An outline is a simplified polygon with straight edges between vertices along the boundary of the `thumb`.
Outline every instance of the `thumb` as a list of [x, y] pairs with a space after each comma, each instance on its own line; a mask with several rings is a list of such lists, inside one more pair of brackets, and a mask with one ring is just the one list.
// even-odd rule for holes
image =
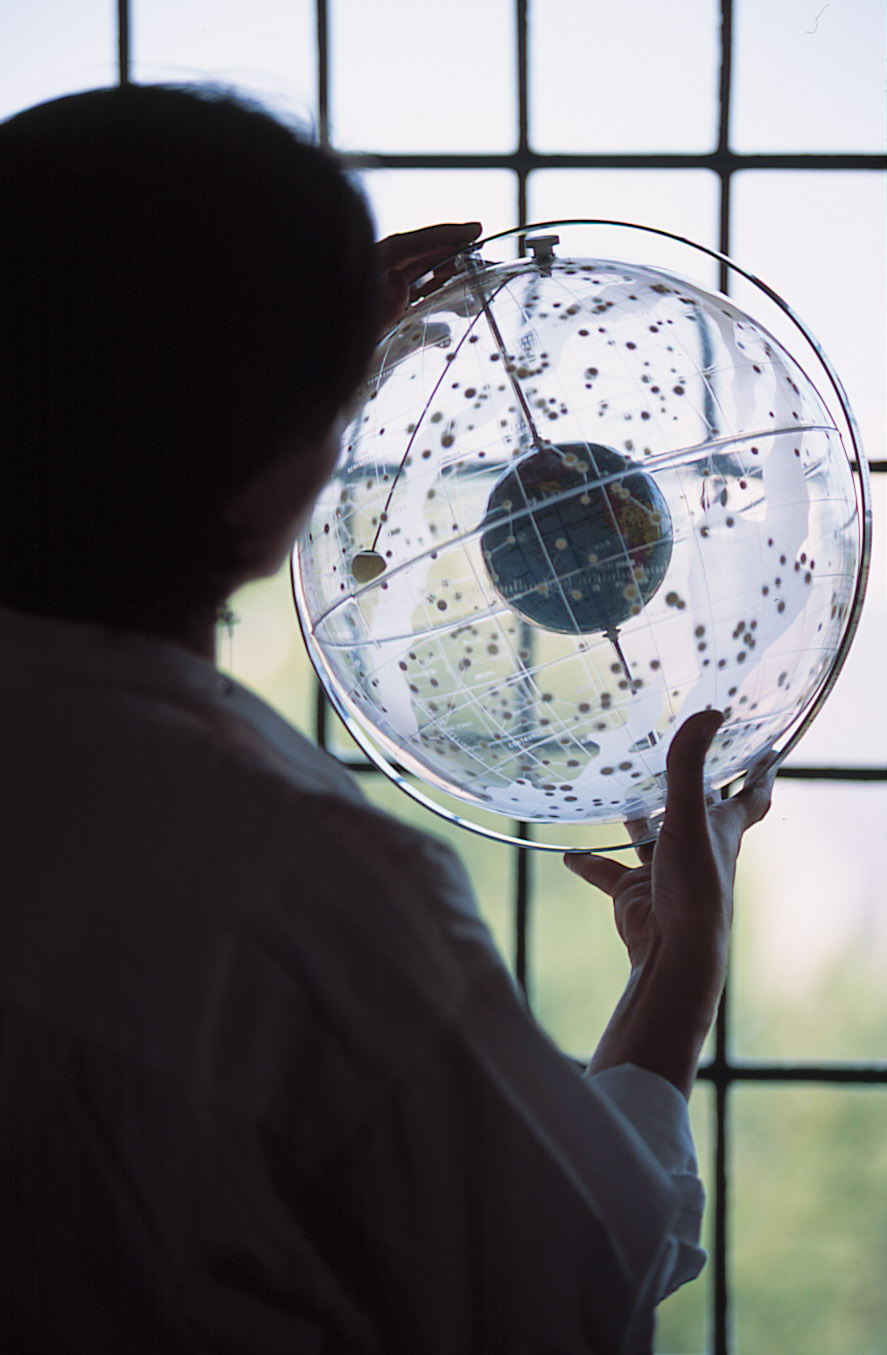
[[692, 715], [684, 722], [675, 735], [668, 752], [666, 765], [667, 779], [666, 807], [663, 826], [672, 832], [695, 832], [706, 822], [706, 809], [703, 774], [705, 758], [717, 731], [725, 718], [720, 711], [706, 710]]

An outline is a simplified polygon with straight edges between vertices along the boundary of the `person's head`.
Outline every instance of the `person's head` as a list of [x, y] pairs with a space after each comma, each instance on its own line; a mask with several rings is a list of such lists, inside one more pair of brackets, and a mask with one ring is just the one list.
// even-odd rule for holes
[[377, 287], [372, 224], [362, 198], [333, 158], [250, 104], [214, 90], [127, 86], [63, 98], [29, 110], [0, 125], [0, 602], [32, 612], [135, 629], [164, 627], [177, 618], [216, 606], [244, 574], [245, 549], [229, 506], [275, 463], [305, 461], [304, 493], [318, 489], [315, 460], [366, 369], [377, 329]]

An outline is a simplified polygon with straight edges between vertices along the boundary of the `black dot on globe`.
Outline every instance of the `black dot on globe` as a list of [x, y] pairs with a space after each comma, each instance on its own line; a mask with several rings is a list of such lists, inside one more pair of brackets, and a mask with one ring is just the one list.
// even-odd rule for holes
[[543, 446], [522, 457], [493, 487], [483, 519], [481, 545], [485, 563], [496, 592], [522, 617], [548, 630], [567, 634], [607, 632], [639, 613], [660, 586], [672, 554], [673, 530], [666, 503], [653, 478], [635, 463], [611, 449], [591, 442]]

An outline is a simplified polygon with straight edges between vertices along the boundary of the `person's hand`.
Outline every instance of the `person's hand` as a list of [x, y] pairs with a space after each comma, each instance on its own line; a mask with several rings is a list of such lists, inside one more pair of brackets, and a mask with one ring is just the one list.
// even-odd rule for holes
[[[724, 717], [717, 711], [704, 711], [690, 717], [675, 735], [667, 757], [667, 804], [656, 846], [639, 847], [642, 865], [634, 867], [592, 854], [568, 854], [564, 860], [572, 871], [613, 897], [617, 929], [629, 952], [632, 974], [626, 995], [598, 1049], [593, 1068], [608, 1067], [618, 1062], [633, 1062], [661, 1073], [689, 1094], [699, 1049], [716, 1011], [726, 973], [736, 861], [742, 836], [769, 808], [775, 769], [757, 777], [751, 773], [738, 796], [708, 806], [703, 783], [704, 758]], [[635, 836], [643, 825], [630, 825]]]
[[[382, 285], [380, 323], [382, 332], [394, 325], [410, 303], [430, 294], [452, 275], [455, 270], [453, 255], [480, 236], [482, 227], [480, 222], [439, 224], [385, 238], [377, 246], [377, 256], [381, 273]], [[421, 287], [412, 286], [414, 279], [420, 278], [432, 271], [434, 275]]]
[[[643, 963], [655, 944], [697, 951], [703, 948], [725, 959], [732, 916], [733, 885], [739, 845], [745, 830], [764, 816], [769, 808], [774, 772], [744, 788], [735, 798], [707, 806], [703, 783], [704, 759], [723, 717], [716, 711], [703, 711], [689, 718], [675, 735], [667, 757], [667, 806], [657, 843], [637, 847], [643, 864], [636, 868], [592, 854], [570, 854], [564, 858], [569, 868], [613, 897], [617, 927], [626, 946], [633, 967]], [[645, 824], [630, 824], [634, 837], [642, 834]]]

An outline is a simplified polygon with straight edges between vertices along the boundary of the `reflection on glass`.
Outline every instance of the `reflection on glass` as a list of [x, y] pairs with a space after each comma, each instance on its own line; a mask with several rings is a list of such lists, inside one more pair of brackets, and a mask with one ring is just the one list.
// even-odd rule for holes
[[732, 1307], [738, 1355], [757, 1355], [765, 1351], [826, 1355], [843, 1352], [873, 1355], [887, 1348], [887, 1289], [884, 1284], [885, 1224], [883, 1184], [887, 1176], [887, 1093], [884, 1089], [848, 1090], [834, 1088], [749, 1086], [733, 1091], [731, 1226]]

